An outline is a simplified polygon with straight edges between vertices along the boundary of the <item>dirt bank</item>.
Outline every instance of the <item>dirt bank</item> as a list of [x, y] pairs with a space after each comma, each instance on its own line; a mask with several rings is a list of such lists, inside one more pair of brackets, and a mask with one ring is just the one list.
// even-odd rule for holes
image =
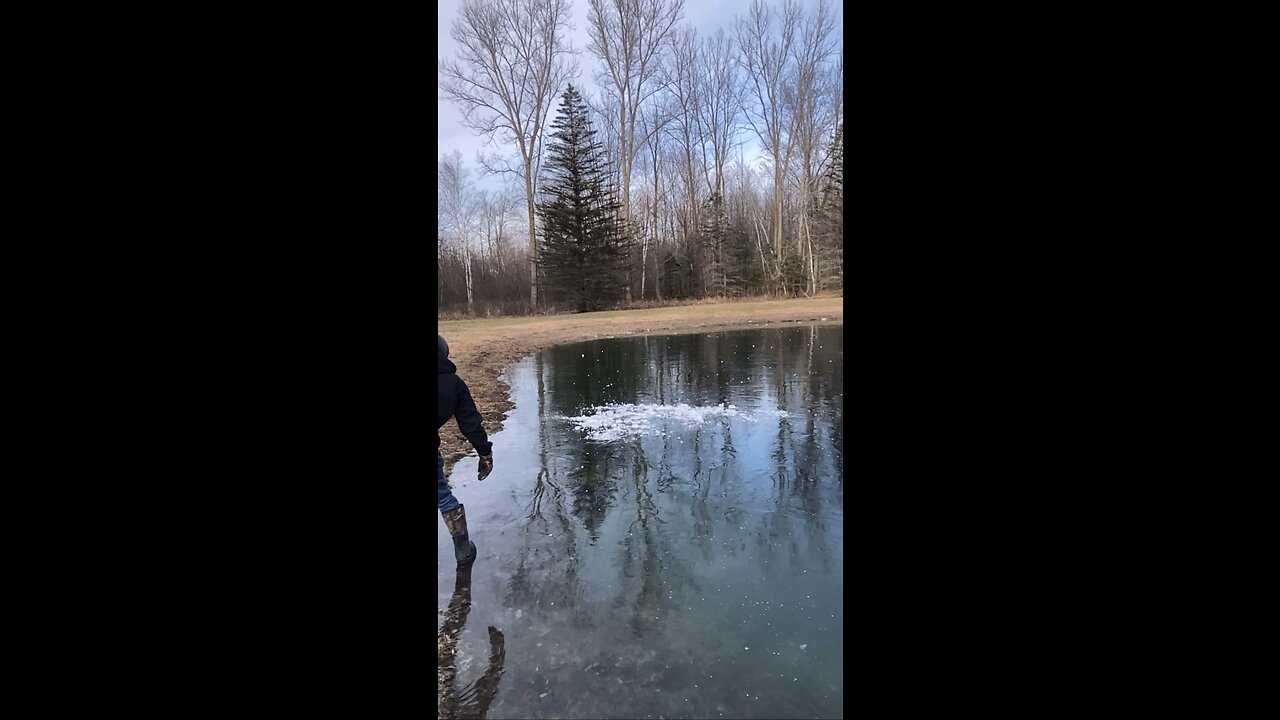
[[[826, 298], [694, 305], [642, 310], [632, 310], [535, 317], [505, 318], [438, 322], [438, 331], [450, 344], [450, 356], [457, 366], [459, 376], [465, 380], [485, 420], [485, 429], [491, 435], [501, 428], [506, 414], [513, 406], [509, 398], [509, 386], [498, 377], [507, 366], [541, 349], [555, 345], [603, 337], [637, 334], [664, 334], [739, 326], [802, 322], [843, 321], [843, 297]], [[447, 474], [454, 461], [474, 451], [451, 421], [441, 429], [442, 451]], [[495, 448], [495, 464], [501, 463], [501, 448]]]

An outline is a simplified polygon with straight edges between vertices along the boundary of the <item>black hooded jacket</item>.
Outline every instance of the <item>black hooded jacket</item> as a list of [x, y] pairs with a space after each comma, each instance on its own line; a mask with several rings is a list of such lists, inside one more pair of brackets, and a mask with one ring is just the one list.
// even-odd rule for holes
[[453, 417], [464, 435], [481, 456], [491, 454], [492, 446], [482, 425], [482, 418], [466, 385], [456, 374], [457, 368], [448, 358], [448, 346], [438, 335], [438, 401], [437, 424], [437, 451], [440, 446], [440, 437], [439, 430]]

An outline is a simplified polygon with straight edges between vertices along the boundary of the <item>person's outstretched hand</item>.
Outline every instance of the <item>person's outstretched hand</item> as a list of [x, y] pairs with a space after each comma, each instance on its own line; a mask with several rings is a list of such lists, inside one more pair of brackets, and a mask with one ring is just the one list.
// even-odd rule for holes
[[479, 457], [478, 470], [478, 480], [483, 481], [491, 472], [493, 468], [493, 457], [491, 452], [489, 455], [482, 455]]

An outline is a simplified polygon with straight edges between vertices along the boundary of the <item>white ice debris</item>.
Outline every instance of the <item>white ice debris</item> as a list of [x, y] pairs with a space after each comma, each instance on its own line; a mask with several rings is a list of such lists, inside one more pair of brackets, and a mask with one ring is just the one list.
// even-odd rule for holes
[[754, 422], [759, 416], [784, 417], [790, 415], [786, 411], [765, 409], [748, 412], [738, 409], [736, 405], [722, 403], [711, 406], [690, 406], [684, 402], [673, 405], [645, 404], [611, 404], [588, 409], [583, 415], [564, 418], [576, 427], [586, 432], [588, 439], [605, 442], [650, 435], [660, 432], [657, 423], [678, 423], [686, 427], [697, 427], [712, 419], [726, 417]]

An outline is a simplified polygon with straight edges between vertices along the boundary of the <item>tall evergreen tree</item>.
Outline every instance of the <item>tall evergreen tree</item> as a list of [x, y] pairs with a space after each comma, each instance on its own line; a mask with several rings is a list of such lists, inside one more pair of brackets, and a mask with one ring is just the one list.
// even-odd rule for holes
[[819, 220], [819, 250], [818, 254], [820, 287], [827, 289], [843, 289], [843, 246], [844, 242], [843, 221], [843, 124], [837, 126], [833, 140], [829, 164], [824, 180], [823, 198]]
[[765, 289], [765, 278], [757, 256], [757, 252], [750, 234], [751, 230], [748, 217], [736, 217], [729, 224], [728, 241], [732, 262], [737, 271], [736, 278], [737, 284], [733, 292], [737, 295], [762, 293]]
[[602, 150], [589, 120], [587, 106], [576, 89], [570, 83], [565, 92], [553, 127], [542, 187], [542, 200], [538, 206], [543, 236], [539, 259], [551, 298], [582, 312], [608, 307], [622, 298], [626, 291], [628, 237], [620, 220], [620, 206], [613, 188], [607, 183]]
[[728, 219], [725, 212], [722, 198], [719, 192], [714, 192], [704, 204], [702, 213], [703, 221], [701, 230], [702, 242], [707, 254], [707, 268], [708, 276], [705, 286], [709, 293], [723, 297], [729, 295], [734, 283], [734, 258], [732, 257], [728, 234]]

